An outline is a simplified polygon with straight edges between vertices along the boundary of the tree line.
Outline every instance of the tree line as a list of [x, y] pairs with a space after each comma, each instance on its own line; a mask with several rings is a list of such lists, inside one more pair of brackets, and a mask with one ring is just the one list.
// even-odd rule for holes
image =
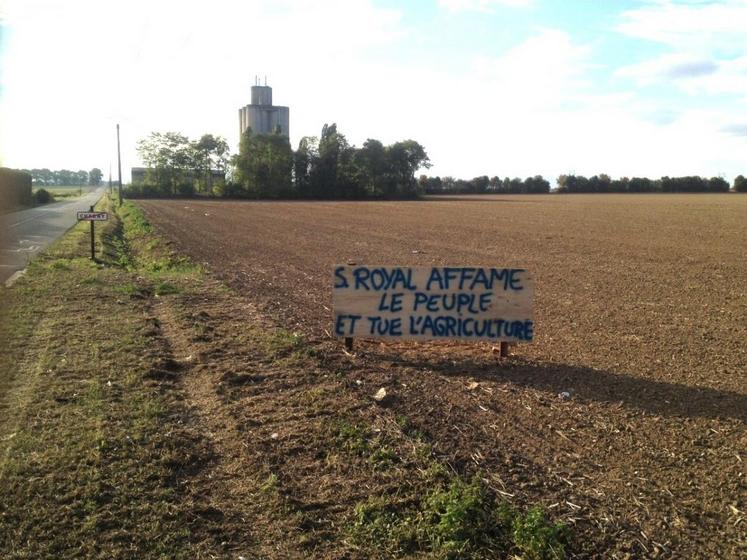
[[476, 177], [470, 180], [456, 179], [450, 176], [442, 177], [429, 177], [422, 174], [418, 181], [422, 192], [429, 194], [484, 194], [488, 193], [511, 194], [538, 194], [550, 192], [550, 183], [540, 175], [523, 179], [506, 177], [502, 179], [496, 176], [490, 178], [485, 175]]
[[[305, 136], [300, 140], [297, 151], [292, 149], [288, 138], [277, 131], [272, 134], [256, 134], [249, 128], [241, 136], [239, 153], [229, 158], [226, 140], [206, 135], [195, 143], [179, 133], [153, 133], [138, 143], [138, 153], [149, 169], [142, 183], [129, 185], [128, 192], [131, 196], [164, 196], [202, 194], [248, 198], [353, 199], [376, 198], [405, 198], [417, 196], [419, 188], [415, 175], [418, 169], [431, 167], [425, 148], [412, 139], [385, 145], [376, 139], [367, 139], [360, 148], [350, 144], [335, 124], [325, 124], [319, 137]], [[229, 171], [227, 179], [209, 185], [212, 170]]]
[[128, 188], [128, 193], [132, 196], [190, 196], [196, 193], [217, 196], [225, 194], [225, 173], [228, 167], [230, 152], [228, 144], [224, 138], [210, 134], [204, 134], [197, 140], [191, 140], [185, 135], [175, 132], [153, 133], [137, 142], [137, 152], [147, 167], [146, 173], [142, 179], [133, 178], [132, 184]]
[[721, 177], [704, 178], [698, 176], [670, 177], [665, 176], [658, 180], [640, 177], [612, 179], [607, 175], [601, 174], [587, 178], [583, 176], [569, 175], [560, 175], [557, 180], [558, 192], [563, 193], [703, 193], [729, 192], [730, 187], [729, 183]]
[[[609, 175], [601, 174], [588, 177], [576, 175], [560, 175], [557, 179], [557, 187], [555, 192], [562, 193], [714, 193], [730, 191], [730, 185], [726, 180], [720, 177], [705, 178], [697, 176], [673, 177], [666, 176], [655, 180], [640, 177], [612, 179]], [[551, 189], [550, 183], [540, 175], [524, 179], [481, 176], [469, 180], [455, 179], [451, 177], [428, 177], [422, 174], [418, 181], [422, 192], [429, 194], [484, 194], [488, 193], [507, 194], [528, 194], [549, 193]], [[747, 179], [740, 174], [734, 179], [733, 187], [736, 192], [747, 192]]]
[[[241, 136], [238, 154], [231, 156], [225, 138], [206, 134], [196, 141], [176, 132], [153, 133], [138, 142], [137, 151], [147, 167], [144, 176], [127, 187], [130, 196], [191, 196], [195, 194], [249, 198], [316, 199], [412, 198], [422, 194], [539, 194], [552, 192], [550, 182], [540, 175], [523, 179], [482, 175], [469, 180], [421, 175], [416, 179], [416, 171], [430, 167], [430, 161], [424, 147], [412, 139], [385, 145], [377, 139], [367, 139], [361, 147], [352, 146], [334, 123], [324, 125], [320, 136], [304, 136], [294, 151], [288, 139], [277, 130], [272, 134], [256, 134], [249, 128]], [[704, 178], [699, 176], [650, 178], [638, 177], [612, 179], [607, 173], [588, 177], [569, 174], [559, 176], [556, 181], [558, 193], [647, 193], [728, 192], [731, 185], [721, 177]], [[739, 174], [733, 185], [736, 192], [747, 192], [747, 179]]]
[[413, 140], [405, 140], [386, 145], [375, 139], [367, 139], [360, 148], [350, 144], [334, 123], [323, 125], [320, 137], [306, 136], [301, 139], [297, 150], [292, 151], [288, 138], [279, 134], [255, 134], [249, 129], [242, 135], [239, 153], [234, 160], [236, 174], [233, 195], [262, 198], [343, 199], [388, 198], [412, 198], [418, 195], [418, 185], [415, 175], [418, 169], [431, 167], [425, 148]]
[[52, 170], [45, 168], [40, 169], [26, 169], [18, 170], [31, 175], [33, 185], [46, 187], [61, 186], [79, 186], [83, 185], [100, 186], [103, 174], [100, 169], [94, 168], [89, 171], [82, 170], [74, 171], [64, 169], [60, 170]]

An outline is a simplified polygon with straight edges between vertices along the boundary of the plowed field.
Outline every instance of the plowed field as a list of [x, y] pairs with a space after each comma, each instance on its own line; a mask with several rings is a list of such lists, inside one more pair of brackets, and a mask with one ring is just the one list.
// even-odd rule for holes
[[[347, 375], [350, 399], [367, 397], [383, 386], [394, 396], [391, 406], [378, 413], [405, 416], [432, 438], [434, 451], [459, 472], [482, 472], [498, 492], [520, 503], [539, 503], [576, 527], [575, 553], [580, 557], [743, 558], [747, 555], [747, 222], [747, 195], [551, 196], [444, 198], [413, 202], [307, 202], [139, 201], [152, 224], [181, 251], [227, 282], [271, 323], [304, 334], [330, 369]], [[513, 357], [500, 361], [489, 344], [356, 342], [355, 353], [348, 357], [331, 337], [331, 266], [352, 261], [361, 264], [412, 265], [479, 265], [529, 268], [535, 279], [535, 343], [512, 347]], [[242, 363], [220, 365], [241, 370]]]

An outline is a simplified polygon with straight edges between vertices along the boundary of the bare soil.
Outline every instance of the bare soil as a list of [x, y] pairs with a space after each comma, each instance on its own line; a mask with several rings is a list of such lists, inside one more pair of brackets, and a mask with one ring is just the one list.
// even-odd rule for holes
[[[240, 495], [238, 471], [271, 463], [268, 476], [279, 472], [285, 498], [321, 513], [299, 517], [299, 527], [320, 532], [319, 543], [305, 543], [321, 554], [324, 530], [342, 521], [346, 510], [373, 488], [381, 491], [387, 481], [356, 480], [350, 467], [340, 468], [337, 479], [320, 476], [333, 468], [316, 453], [325, 446], [324, 416], [362, 415], [373, 425], [404, 417], [427, 436], [436, 454], [459, 473], [482, 472], [499, 494], [519, 504], [539, 503], [575, 527], [574, 557], [743, 558], [747, 553], [747, 429], [747, 197], [732, 195], [552, 196], [439, 198], [415, 202], [291, 202], [139, 201], [153, 225], [182, 251], [234, 288], [239, 296], [185, 302], [179, 313], [156, 307], [165, 335], [178, 355], [194, 352], [200, 343], [178, 334], [198, 311], [210, 318], [209, 345], [196, 372], [204, 378], [185, 376], [187, 402], [210, 432], [221, 433], [221, 418], [232, 418], [232, 426], [215, 446], [216, 466], [205, 473], [218, 474], [226, 487], [215, 494]], [[534, 272], [536, 343], [513, 347], [513, 358], [499, 361], [489, 345], [359, 342], [350, 356], [331, 337], [331, 267], [349, 261], [366, 264], [523, 266]], [[299, 375], [298, 368], [280, 368], [236, 343], [242, 332], [267, 325], [304, 334], [317, 358], [315, 369]], [[291, 552], [278, 534], [277, 550], [261, 549], [269, 557], [303, 556], [303, 547]], [[381, 386], [394, 395], [387, 409], [376, 407], [369, 398]], [[263, 392], [252, 392], [251, 369], [259, 369]], [[195, 490], [195, 500], [205, 500], [204, 492]]]

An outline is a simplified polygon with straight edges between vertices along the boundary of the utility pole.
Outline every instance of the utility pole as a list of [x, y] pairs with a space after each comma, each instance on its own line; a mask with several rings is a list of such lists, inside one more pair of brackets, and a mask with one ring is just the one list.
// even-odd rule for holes
[[119, 124], [116, 125], [117, 135], [118, 169], [118, 193], [119, 205], [122, 206], [122, 183], [121, 160], [120, 143]]

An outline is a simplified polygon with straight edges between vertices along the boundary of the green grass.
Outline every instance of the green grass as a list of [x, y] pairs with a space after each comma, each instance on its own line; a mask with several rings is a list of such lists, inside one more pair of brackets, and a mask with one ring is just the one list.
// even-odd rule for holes
[[[11, 289], [2, 289], [0, 337], [5, 342], [0, 350], [0, 556], [4, 558], [128, 558], [137, 557], [192, 558], [196, 555], [190, 539], [189, 521], [174, 483], [179, 473], [200, 463], [199, 450], [177, 424], [182, 404], [176, 391], [148, 378], [158, 341], [143, 334], [147, 329], [147, 301], [121, 297], [148, 291], [144, 277], [117, 266], [102, 266], [85, 257], [88, 249], [87, 224], [75, 227], [46, 253], [30, 264], [26, 275]], [[97, 230], [99, 248], [114, 250], [103, 241], [122, 225], [114, 215], [111, 223]]]
[[350, 423], [344, 420], [340, 422], [336, 439], [337, 443], [346, 451], [351, 452], [359, 456], [367, 455], [370, 451], [371, 447], [369, 442], [372, 436], [371, 430], [365, 426]]
[[181, 292], [180, 288], [174, 285], [167, 282], [161, 282], [156, 285], [154, 292], [156, 296], [161, 296], [173, 294], [177, 294]]

